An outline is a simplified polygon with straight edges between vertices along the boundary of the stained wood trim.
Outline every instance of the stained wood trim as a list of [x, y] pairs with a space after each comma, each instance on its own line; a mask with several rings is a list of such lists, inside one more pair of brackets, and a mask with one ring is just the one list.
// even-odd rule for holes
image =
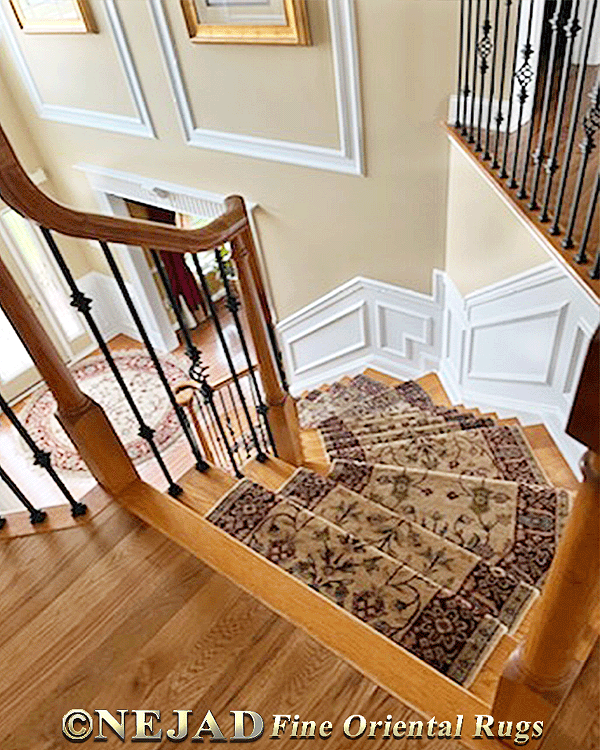
[[578, 264], [574, 262], [574, 252], [563, 248], [561, 244], [562, 235], [556, 238], [548, 234], [547, 230], [548, 224], [541, 223], [535, 213], [527, 210], [525, 202], [517, 199], [515, 192], [507, 189], [505, 180], [501, 180], [496, 173], [491, 171], [470, 148], [452, 126], [446, 123], [440, 123], [450, 141], [456, 144], [461, 150], [477, 167], [481, 174], [497, 193], [518, 216], [528, 224], [545, 248], [551, 255], [559, 260], [563, 266], [597, 304], [600, 294], [600, 281], [593, 280], [588, 276], [593, 263], [593, 259], [587, 264]]
[[127, 509], [239, 586], [278, 614], [299, 627], [414, 710], [433, 716], [453, 718], [458, 713], [464, 714], [463, 743], [478, 750], [499, 750], [502, 746], [499, 742], [485, 739], [471, 741], [476, 714], [488, 714], [490, 704], [474, 696], [380, 634], [218, 528], [183, 503], [161, 493], [141, 481], [131, 485], [116, 498]]
[[32, 182], [21, 165], [4, 131], [0, 125], [0, 194], [7, 205], [46, 228], [71, 236], [154, 248], [182, 253], [209, 250], [226, 242], [249, 225], [244, 202], [240, 196], [230, 196], [225, 199], [225, 212], [206, 226], [191, 230], [148, 221], [107, 216], [79, 211], [66, 206], [49, 197]]

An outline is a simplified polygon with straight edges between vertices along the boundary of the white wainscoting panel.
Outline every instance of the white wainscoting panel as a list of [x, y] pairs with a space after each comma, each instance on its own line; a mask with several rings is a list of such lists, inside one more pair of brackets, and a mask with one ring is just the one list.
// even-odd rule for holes
[[292, 391], [296, 395], [308, 389], [372, 367], [401, 379], [414, 378], [431, 371], [438, 372], [451, 401], [498, 413], [501, 417], [518, 416], [524, 424], [544, 423], [575, 472], [584, 449], [564, 432], [588, 344], [600, 318], [600, 308], [558, 263], [549, 262], [463, 297], [446, 273], [434, 270], [431, 296], [360, 277], [351, 280], [281, 322], [277, 326]]
[[443, 384], [453, 401], [497, 412], [502, 416], [517, 416], [526, 424], [543, 422], [575, 471], [583, 451], [582, 446], [567, 436], [564, 431], [588, 344], [600, 318], [600, 308], [560, 266], [550, 262], [470, 294], [463, 298], [449, 277], [445, 275], [444, 341], [439, 371]]
[[348, 374], [354, 374], [368, 367], [375, 367], [384, 372], [408, 378], [436, 368], [440, 358], [443, 282], [441, 273], [435, 272], [433, 280], [434, 296], [421, 294], [389, 284], [359, 277], [348, 282], [284, 320], [278, 326], [285, 361], [294, 393]]

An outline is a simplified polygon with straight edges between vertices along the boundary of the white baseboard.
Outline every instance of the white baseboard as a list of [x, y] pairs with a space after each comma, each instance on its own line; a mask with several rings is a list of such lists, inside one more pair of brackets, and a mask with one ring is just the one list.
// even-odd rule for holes
[[518, 416], [524, 424], [544, 423], [575, 472], [584, 448], [564, 432], [587, 346], [600, 318], [599, 308], [557, 263], [549, 262], [463, 297], [446, 273], [434, 270], [431, 296], [361, 277], [351, 280], [286, 319], [277, 326], [293, 395], [370, 367], [402, 379], [414, 378], [431, 371], [438, 373], [451, 401], [506, 416]]

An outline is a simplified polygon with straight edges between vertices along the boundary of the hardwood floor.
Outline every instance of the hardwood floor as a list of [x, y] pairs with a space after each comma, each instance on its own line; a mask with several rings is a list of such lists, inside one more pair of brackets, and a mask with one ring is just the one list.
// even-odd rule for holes
[[[7, 541], [0, 545], [0, 732], [2, 750], [51, 750], [73, 746], [61, 734], [62, 715], [72, 708], [97, 709], [160, 709], [165, 730], [173, 725], [173, 709], [193, 710], [190, 726], [195, 731], [209, 708], [227, 733], [231, 731], [230, 710], [253, 710], [261, 714], [267, 723], [274, 713], [300, 714], [301, 720], [332, 721], [336, 747], [349, 745], [340, 732], [345, 717], [359, 713], [369, 720], [417, 720], [421, 717], [306, 635], [161, 535], [112, 503], [85, 527]], [[598, 698], [598, 651], [597, 647], [541, 750], [591, 750], [597, 746], [595, 706]], [[430, 750], [464, 747], [455, 740], [422, 740]], [[365, 740], [360, 746], [387, 748], [388, 740]], [[105, 747], [123, 747], [123, 743], [111, 735]], [[394, 748], [411, 748], [412, 741], [394, 740]], [[296, 741], [286, 736], [281, 747], [296, 747]], [[254, 746], [267, 747], [270, 740], [265, 736]], [[164, 740], [154, 746], [169, 747], [173, 744]]]

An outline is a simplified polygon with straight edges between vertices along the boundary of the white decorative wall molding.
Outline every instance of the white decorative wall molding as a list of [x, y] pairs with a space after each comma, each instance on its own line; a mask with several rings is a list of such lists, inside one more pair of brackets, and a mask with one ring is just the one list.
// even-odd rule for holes
[[445, 388], [453, 401], [496, 412], [501, 416], [518, 416], [525, 424], [544, 423], [575, 472], [584, 448], [564, 432], [588, 343], [600, 319], [600, 309], [557, 263], [549, 262], [463, 297], [448, 276], [444, 274], [445, 300], [443, 342], [439, 373]]
[[557, 263], [549, 262], [463, 297], [446, 273], [434, 270], [432, 296], [424, 295], [396, 286], [359, 277], [344, 284], [279, 323], [278, 331], [293, 394], [371, 367], [401, 379], [414, 378], [432, 371], [437, 372], [452, 402], [496, 412], [502, 417], [518, 416], [524, 424], [544, 423], [575, 472], [584, 448], [564, 432], [587, 347], [600, 318], [600, 309]]
[[248, 135], [217, 131], [199, 127], [196, 122], [190, 100], [185, 85], [172, 34], [168, 22], [163, 0], [150, 0], [150, 7], [155, 27], [185, 138], [189, 145], [257, 158], [357, 175], [364, 174], [363, 144], [358, 52], [354, 6], [354, 0], [328, 0], [328, 10], [333, 58], [339, 130], [339, 148], [321, 147], [307, 144]]
[[155, 138], [155, 133], [143, 93], [141, 83], [131, 53], [125, 32], [115, 0], [104, 0], [101, 6], [105, 9], [108, 25], [114, 40], [116, 50], [134, 105], [136, 116], [128, 116], [68, 106], [55, 105], [45, 102], [42, 97], [3, 5], [0, 3], [0, 32], [6, 41], [12, 57], [38, 115], [42, 119], [68, 124], [95, 128], [108, 131], [150, 138]]
[[442, 273], [434, 272], [432, 297], [393, 285], [360, 277], [353, 279], [280, 322], [277, 327], [293, 392], [297, 394], [306, 389], [343, 375], [359, 372], [368, 367], [374, 367], [384, 372], [408, 378], [436, 368], [440, 358], [443, 298]]

